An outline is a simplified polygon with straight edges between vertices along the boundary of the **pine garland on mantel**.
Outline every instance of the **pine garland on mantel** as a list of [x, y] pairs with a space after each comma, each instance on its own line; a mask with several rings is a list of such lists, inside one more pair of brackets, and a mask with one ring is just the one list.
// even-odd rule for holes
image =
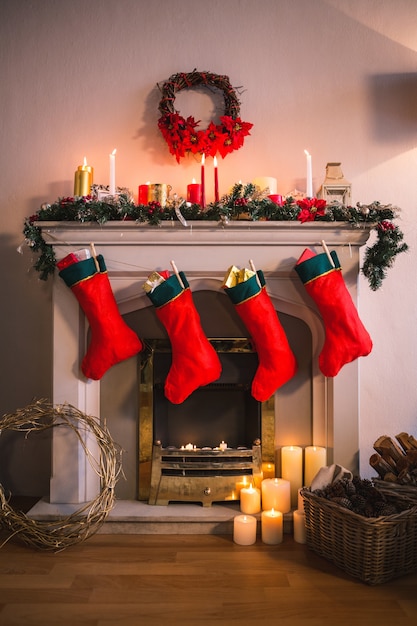
[[264, 221], [343, 222], [354, 228], [365, 226], [376, 231], [377, 237], [372, 246], [366, 248], [364, 262], [361, 271], [368, 280], [370, 288], [375, 291], [381, 286], [389, 268], [393, 266], [396, 255], [409, 249], [404, 240], [404, 235], [393, 221], [398, 215], [398, 210], [391, 205], [383, 205], [377, 202], [366, 205], [359, 203], [355, 206], [346, 206], [334, 203], [327, 206], [325, 200], [311, 199], [296, 200], [292, 197], [287, 197], [282, 205], [274, 204], [263, 191], [251, 184], [236, 183], [229, 194], [222, 197], [218, 203], [209, 204], [204, 210], [197, 204], [186, 204], [183, 199], [175, 197], [169, 201], [165, 207], [156, 202], [145, 205], [136, 205], [128, 193], [119, 195], [114, 198], [108, 197], [100, 201], [94, 196], [60, 198], [52, 204], [43, 204], [37, 212], [25, 220], [23, 231], [26, 241], [33, 251], [39, 254], [34, 266], [43, 281], [55, 272], [56, 262], [53, 246], [45, 242], [39, 222], [60, 221], [103, 224], [109, 221], [133, 221], [139, 224], [159, 225], [164, 221], [183, 219], [187, 221], [216, 221], [224, 227], [232, 220]]

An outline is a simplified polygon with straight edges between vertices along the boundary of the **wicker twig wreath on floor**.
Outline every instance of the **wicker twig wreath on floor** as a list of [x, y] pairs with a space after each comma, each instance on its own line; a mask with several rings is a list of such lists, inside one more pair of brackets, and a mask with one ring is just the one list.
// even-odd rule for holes
[[[243, 146], [244, 138], [249, 134], [253, 124], [242, 121], [240, 117], [240, 103], [235, 90], [231, 85], [228, 77], [208, 72], [199, 72], [195, 70], [190, 73], [178, 73], [171, 76], [162, 86], [157, 85], [163, 94], [158, 106], [161, 116], [158, 121], [158, 126], [168, 145], [170, 151], [176, 158], [177, 162], [188, 153], [201, 154], [208, 156], [214, 156], [218, 153], [223, 157]], [[185, 119], [175, 109], [175, 95], [183, 89], [202, 87], [222, 91], [224, 101], [224, 113], [220, 118], [220, 124], [211, 123], [205, 130], [198, 129], [199, 121], [195, 121], [194, 117], [190, 116]]]
[[[7, 430], [25, 432], [26, 436], [35, 431], [39, 432], [52, 428], [70, 428], [78, 438], [91, 465], [101, 480], [101, 490], [97, 497], [68, 516], [53, 520], [38, 521], [30, 518], [26, 514], [11, 507], [1, 484], [0, 485], [0, 526], [11, 534], [0, 546], [14, 537], [29, 547], [57, 552], [85, 540], [98, 530], [113, 507], [115, 499], [115, 485], [122, 471], [121, 458], [121, 450], [113, 441], [107, 427], [99, 424], [97, 418], [85, 414], [68, 404], [54, 406], [43, 400], [39, 400], [13, 414], [7, 414], [0, 418], [0, 432]], [[99, 452], [99, 459], [96, 459], [88, 448], [83, 437], [85, 434], [95, 436]]]

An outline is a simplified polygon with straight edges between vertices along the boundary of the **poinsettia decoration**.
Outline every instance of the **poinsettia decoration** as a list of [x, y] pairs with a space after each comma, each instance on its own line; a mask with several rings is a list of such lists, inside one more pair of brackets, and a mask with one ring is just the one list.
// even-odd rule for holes
[[314, 221], [318, 217], [325, 215], [326, 201], [322, 199], [312, 198], [303, 198], [305, 199], [297, 200], [297, 204], [301, 209], [297, 217], [298, 220], [303, 223], [310, 221]]
[[[243, 121], [240, 116], [240, 105], [236, 92], [232, 87], [228, 77], [206, 72], [199, 72], [195, 70], [190, 73], [180, 73], [172, 75], [160, 88], [162, 93], [162, 98], [159, 104], [159, 110], [162, 115], [158, 121], [158, 126], [168, 146], [170, 153], [175, 156], [178, 163], [188, 153], [215, 156], [218, 152], [222, 158], [243, 146], [245, 137], [249, 135], [253, 124]], [[185, 118], [174, 108], [175, 94], [184, 89], [202, 86], [209, 88], [215, 88], [223, 92], [224, 98], [224, 114], [220, 118], [220, 124], [211, 122], [206, 129], [199, 128], [200, 120], [196, 121], [193, 115]]]

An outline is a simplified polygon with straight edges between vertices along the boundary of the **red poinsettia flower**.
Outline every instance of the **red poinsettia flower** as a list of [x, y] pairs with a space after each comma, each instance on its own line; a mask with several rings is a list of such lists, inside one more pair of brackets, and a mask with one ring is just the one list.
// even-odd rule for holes
[[296, 218], [303, 223], [310, 221], [314, 221], [318, 216], [323, 216], [325, 213], [326, 201], [322, 199], [312, 198], [305, 198], [296, 202], [298, 206], [299, 206], [301, 210]]

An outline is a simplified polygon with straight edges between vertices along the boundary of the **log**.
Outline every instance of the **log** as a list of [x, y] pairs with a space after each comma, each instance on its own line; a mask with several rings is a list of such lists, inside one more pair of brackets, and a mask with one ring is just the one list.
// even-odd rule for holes
[[392, 473], [392, 468], [378, 453], [374, 453], [370, 458], [369, 462], [372, 468], [379, 474], [380, 478], [384, 479], [387, 473]]
[[392, 469], [396, 470], [396, 466], [398, 461], [404, 456], [404, 454], [399, 445], [390, 437], [385, 435], [380, 437], [375, 441], [374, 446], [375, 451], [379, 453], [382, 458], [390, 465]]
[[417, 450], [417, 441], [413, 436], [408, 434], [408, 433], [403, 432], [395, 436], [398, 442], [399, 442], [401, 446], [405, 453], [409, 451], [410, 450]]

